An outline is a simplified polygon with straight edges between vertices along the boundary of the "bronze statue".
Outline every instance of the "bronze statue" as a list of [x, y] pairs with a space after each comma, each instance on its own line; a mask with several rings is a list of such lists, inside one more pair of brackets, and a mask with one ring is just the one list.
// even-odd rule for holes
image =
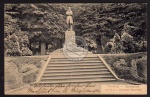
[[73, 13], [71, 9], [71, 8], [70, 6], [66, 13], [67, 17], [67, 23], [69, 26], [70, 31], [72, 31], [73, 19], [72, 17]]

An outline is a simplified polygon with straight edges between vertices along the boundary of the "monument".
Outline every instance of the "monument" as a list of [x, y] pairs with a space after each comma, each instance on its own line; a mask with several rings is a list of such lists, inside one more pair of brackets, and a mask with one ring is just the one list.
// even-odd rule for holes
[[[68, 28], [66, 32], [65, 33], [65, 42], [63, 46], [63, 54], [68, 58], [75, 60], [80, 60], [85, 57], [88, 51], [87, 52], [87, 48], [85, 40], [79, 36], [75, 36], [75, 32], [73, 30], [73, 19], [72, 15], [73, 17], [73, 13], [70, 6], [66, 13], [67, 17], [66, 22], [68, 26]], [[76, 41], [80, 42], [83, 46], [84, 47], [78, 47], [76, 43]]]
[[[73, 18], [72, 17], [73, 13], [71, 9], [71, 8], [70, 6], [67, 12], [66, 11], [67, 19], [66, 18], [67, 22], [66, 20], [68, 27], [69, 25], [69, 29], [65, 32], [65, 42], [66, 44], [66, 39], [71, 36], [75, 36], [75, 32], [74, 32], [72, 27], [73, 25]], [[72, 39], [72, 43], [77, 44], [75, 43], [75, 39], [76, 38]]]
[[73, 19], [72, 17], [73, 13], [71, 9], [71, 8], [70, 6], [67, 12], [66, 11], [67, 19], [67, 24], [68, 24], [71, 31], [72, 31]]

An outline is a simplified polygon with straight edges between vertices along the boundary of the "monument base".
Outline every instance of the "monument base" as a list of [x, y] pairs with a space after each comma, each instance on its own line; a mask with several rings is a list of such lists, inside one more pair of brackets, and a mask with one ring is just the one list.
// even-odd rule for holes
[[73, 31], [69, 31], [68, 29], [65, 33], [65, 44], [71, 41], [73, 44], [76, 44], [75, 36], [75, 32]]
[[86, 47], [85, 44], [84, 38], [83, 40], [81, 37], [77, 36], [75, 36], [75, 32], [73, 31], [66, 31], [65, 36], [65, 43], [63, 45], [63, 54], [68, 58], [72, 60], [81, 60], [82, 59], [87, 55], [88, 51], [88, 50], [82, 47], [77, 46], [76, 41], [77, 40], [81, 43], [82, 43], [84, 47]]

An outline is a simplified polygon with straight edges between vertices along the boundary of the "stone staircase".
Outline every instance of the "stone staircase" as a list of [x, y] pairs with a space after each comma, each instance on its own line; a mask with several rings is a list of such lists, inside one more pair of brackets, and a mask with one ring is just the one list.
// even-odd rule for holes
[[42, 75], [41, 79], [40, 79], [39, 83], [49, 84], [56, 83], [73, 83], [90, 82], [102, 82], [111, 81], [115, 81], [117, 80], [113, 74], [110, 71], [104, 64], [97, 55], [89, 53], [83, 60], [78, 61], [74, 61], [70, 60], [67, 58], [66, 59], [62, 53], [55, 53], [50, 56], [52, 56], [50, 61], [49, 61], [45, 70]]

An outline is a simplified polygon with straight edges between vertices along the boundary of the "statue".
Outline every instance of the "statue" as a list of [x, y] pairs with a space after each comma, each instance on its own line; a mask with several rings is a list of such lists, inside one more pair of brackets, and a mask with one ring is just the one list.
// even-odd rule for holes
[[67, 19], [67, 24], [69, 25], [70, 31], [72, 31], [73, 19], [72, 17], [73, 13], [70, 7], [69, 8], [67, 12], [66, 11]]

